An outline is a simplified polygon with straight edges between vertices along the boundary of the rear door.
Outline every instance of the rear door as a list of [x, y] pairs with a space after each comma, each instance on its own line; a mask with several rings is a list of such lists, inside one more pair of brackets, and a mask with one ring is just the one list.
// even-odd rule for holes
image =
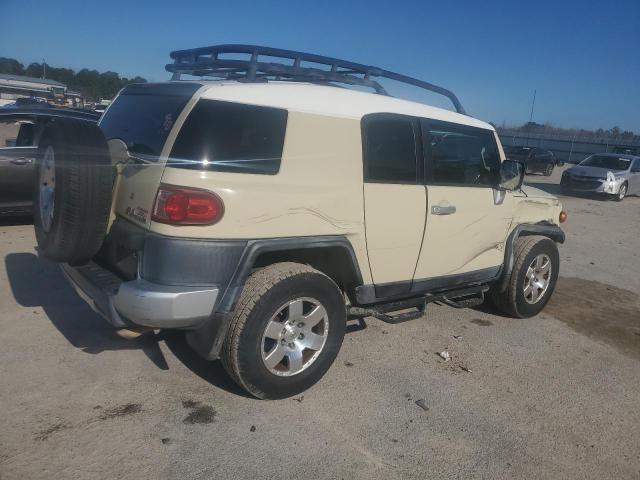
[[426, 160], [425, 180], [428, 198], [427, 219], [424, 232], [424, 240], [416, 270], [413, 287], [415, 291], [454, 287], [458, 284], [485, 280], [496, 275], [504, 259], [504, 242], [513, 216], [505, 200], [506, 193], [495, 189], [499, 182], [500, 158], [494, 133], [489, 130], [444, 122], [427, 120], [423, 122], [423, 143]]
[[35, 144], [35, 136], [36, 126], [31, 120], [2, 120], [0, 124], [0, 209], [12, 211], [25, 211], [31, 208], [32, 199], [34, 164], [37, 148]]
[[420, 146], [420, 122], [413, 117], [391, 114], [374, 114], [365, 117], [362, 122], [363, 144], [365, 219], [367, 251], [377, 297], [405, 294], [409, 292], [423, 237], [426, 211], [426, 194], [423, 182], [424, 167]]

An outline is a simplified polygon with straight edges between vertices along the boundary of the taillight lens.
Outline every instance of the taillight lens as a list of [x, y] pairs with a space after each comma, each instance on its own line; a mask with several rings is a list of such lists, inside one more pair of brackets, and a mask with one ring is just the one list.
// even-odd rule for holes
[[224, 213], [224, 204], [218, 196], [211, 192], [203, 190], [161, 185], [157, 193], [152, 216], [152, 221], [176, 225], [210, 225], [219, 221]]

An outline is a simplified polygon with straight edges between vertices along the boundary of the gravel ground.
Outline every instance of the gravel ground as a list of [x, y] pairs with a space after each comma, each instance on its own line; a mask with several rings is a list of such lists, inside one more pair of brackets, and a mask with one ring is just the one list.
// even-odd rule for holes
[[[0, 337], [0, 475], [1, 479], [95, 479], [324, 478], [570, 479], [597, 478], [636, 479], [640, 477], [640, 282], [639, 197], [628, 197], [623, 203], [568, 197], [562, 199], [569, 214], [566, 244], [561, 247], [562, 271], [557, 293], [543, 314], [528, 320], [512, 320], [485, 310], [457, 310], [431, 304], [424, 318], [394, 327], [372, 319], [353, 327], [337, 360], [325, 378], [303, 396], [281, 401], [258, 401], [247, 397], [227, 378], [219, 364], [205, 362], [191, 353], [180, 334], [166, 332], [133, 341], [120, 340], [71, 290], [55, 266], [35, 256], [33, 226], [9, 221], [0, 225]], [[528, 182], [556, 194], [559, 170], [552, 177], [528, 176]], [[436, 354], [448, 348], [453, 360], [444, 363]]]

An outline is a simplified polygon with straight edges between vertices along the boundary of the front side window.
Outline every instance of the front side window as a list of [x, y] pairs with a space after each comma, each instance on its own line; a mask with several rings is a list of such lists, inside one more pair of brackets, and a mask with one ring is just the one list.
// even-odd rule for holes
[[362, 123], [364, 163], [364, 180], [371, 182], [394, 183], [408, 183], [415, 184], [418, 180], [418, 167], [416, 147], [415, 128], [416, 121], [411, 117], [388, 114], [376, 114], [364, 118]]
[[425, 141], [427, 148], [428, 167], [427, 172], [427, 183], [437, 185], [469, 185], [494, 187], [500, 183], [500, 160], [492, 131], [479, 128], [463, 126], [444, 122], [428, 121], [425, 125]]
[[288, 112], [282, 109], [202, 99], [201, 98], [187, 117], [177, 137], [171, 153], [170, 166], [190, 169], [262, 174], [275, 174], [279, 171], [284, 144]]

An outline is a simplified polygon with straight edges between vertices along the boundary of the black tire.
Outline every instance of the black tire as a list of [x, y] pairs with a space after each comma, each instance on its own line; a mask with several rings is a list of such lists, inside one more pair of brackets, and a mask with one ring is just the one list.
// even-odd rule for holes
[[[278, 399], [292, 396], [304, 391], [319, 381], [333, 363], [339, 351], [344, 337], [346, 324], [346, 310], [343, 296], [338, 286], [326, 275], [306, 265], [288, 262], [275, 264], [256, 271], [248, 278], [232, 318], [228, 332], [222, 348], [221, 360], [226, 370], [236, 383], [252, 395], [261, 399]], [[326, 340], [318, 356], [307, 368], [296, 374], [286, 377], [276, 375], [267, 368], [262, 358], [263, 347], [262, 338], [268, 323], [282, 305], [289, 301], [303, 297], [312, 297], [318, 300], [326, 310], [329, 327]]]
[[[556, 285], [559, 271], [559, 255], [556, 243], [547, 237], [537, 236], [525, 236], [516, 240], [514, 248], [514, 266], [508, 277], [501, 280], [490, 292], [490, 298], [493, 304], [504, 313], [515, 318], [527, 318], [538, 314], [545, 306], [552, 295]], [[551, 263], [550, 282], [546, 290], [536, 303], [530, 303], [526, 301], [524, 291], [525, 278], [528, 268], [536, 257], [541, 254], [546, 254], [549, 258]]]
[[[35, 232], [40, 254], [55, 261], [78, 265], [88, 262], [98, 251], [104, 238], [109, 220], [114, 172], [111, 162], [107, 143], [98, 125], [76, 121], [60, 121], [56, 120], [46, 127], [39, 143], [37, 161], [35, 170], [33, 203]], [[53, 212], [48, 229], [42, 213], [40, 198], [42, 191], [40, 187], [44, 156], [49, 149], [49, 153], [54, 155], [55, 189], [53, 195]]]
[[613, 198], [616, 201], [620, 202], [624, 200], [628, 191], [628, 185], [625, 181], [620, 187], [619, 193], [614, 195]]
[[554, 165], [550, 163], [550, 164], [547, 165], [544, 170], [543, 173], [544, 176], [551, 176], [553, 172], [554, 168]]

